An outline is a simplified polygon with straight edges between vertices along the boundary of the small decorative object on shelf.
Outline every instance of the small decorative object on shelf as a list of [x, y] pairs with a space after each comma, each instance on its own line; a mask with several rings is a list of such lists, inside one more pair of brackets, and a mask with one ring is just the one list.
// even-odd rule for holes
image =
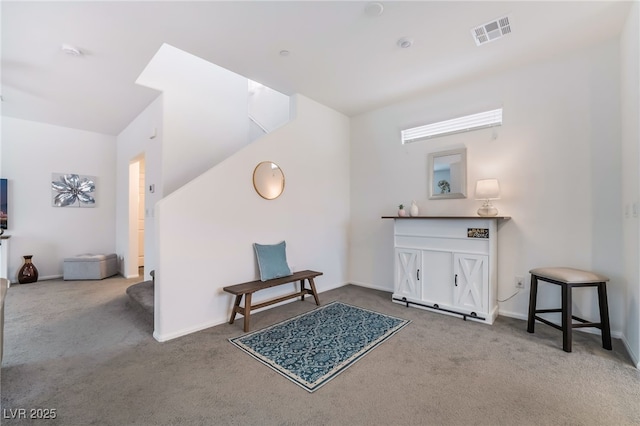
[[406, 211], [404, 210], [404, 206], [405, 205], [401, 204], [397, 207], [399, 208], [398, 212], [398, 216], [402, 217], [406, 216]]
[[21, 284], [32, 283], [37, 282], [38, 278], [38, 270], [32, 262], [33, 255], [24, 255], [24, 263], [20, 269], [18, 273], [18, 282]]
[[419, 215], [419, 210], [415, 200], [413, 200], [410, 209], [410, 216], [414, 217]]

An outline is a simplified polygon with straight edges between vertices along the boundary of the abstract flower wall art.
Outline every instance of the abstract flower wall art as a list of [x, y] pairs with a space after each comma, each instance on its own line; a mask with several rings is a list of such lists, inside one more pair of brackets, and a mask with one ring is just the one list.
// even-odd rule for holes
[[96, 189], [95, 184], [96, 178], [92, 176], [86, 176], [75, 174], [71, 174], [53, 173], [51, 185], [52, 193], [52, 206], [57, 207], [95, 207], [96, 203], [95, 196]]

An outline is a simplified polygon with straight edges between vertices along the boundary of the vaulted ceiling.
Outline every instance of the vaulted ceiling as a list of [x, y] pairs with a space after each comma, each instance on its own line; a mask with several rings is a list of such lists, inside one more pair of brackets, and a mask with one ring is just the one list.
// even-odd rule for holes
[[[117, 135], [159, 94], [154, 90], [135, 85], [135, 80], [162, 44], [167, 43], [287, 94], [299, 93], [351, 116], [417, 95], [421, 95], [476, 78], [616, 37], [620, 32], [631, 3], [622, 1], [495, 1], [385, 1], [382, 14], [370, 13], [379, 5], [360, 1], [228, 1], [57, 2], [1, 1], [2, 41], [2, 115]], [[471, 35], [471, 28], [508, 15], [512, 32], [497, 40], [477, 47]], [[81, 56], [68, 55], [60, 49], [65, 42], [83, 51]], [[412, 47], [402, 49], [397, 43], [403, 36], [412, 39]]]

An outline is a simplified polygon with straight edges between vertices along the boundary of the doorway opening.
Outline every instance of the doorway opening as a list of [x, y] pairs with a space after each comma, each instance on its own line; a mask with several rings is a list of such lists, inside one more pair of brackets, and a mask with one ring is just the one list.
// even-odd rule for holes
[[145, 229], [145, 158], [143, 153], [131, 160], [129, 168], [129, 251], [127, 258], [125, 276], [128, 278], [133, 278], [139, 276], [144, 278], [144, 259], [145, 247], [144, 243]]

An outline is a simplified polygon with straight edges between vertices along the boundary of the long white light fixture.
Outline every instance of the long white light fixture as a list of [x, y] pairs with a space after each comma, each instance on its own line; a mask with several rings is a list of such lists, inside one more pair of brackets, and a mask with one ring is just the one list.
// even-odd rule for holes
[[414, 142], [427, 139], [434, 137], [447, 135], [474, 130], [502, 125], [502, 108], [447, 120], [417, 127], [407, 129], [401, 131], [402, 144]]

